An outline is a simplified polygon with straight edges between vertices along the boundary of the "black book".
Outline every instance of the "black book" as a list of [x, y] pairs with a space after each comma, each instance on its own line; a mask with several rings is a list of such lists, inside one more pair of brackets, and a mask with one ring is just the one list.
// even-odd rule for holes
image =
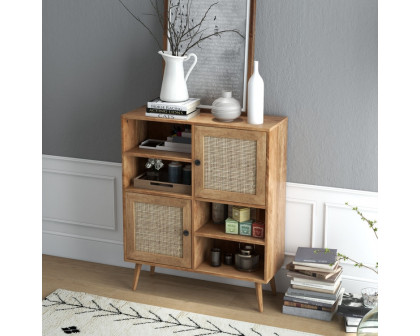
[[182, 115], [187, 115], [195, 111], [195, 109], [191, 110], [191, 111], [173, 110], [166, 109], [160, 108], [151, 108], [147, 107], [146, 110], [149, 113], [163, 114]]

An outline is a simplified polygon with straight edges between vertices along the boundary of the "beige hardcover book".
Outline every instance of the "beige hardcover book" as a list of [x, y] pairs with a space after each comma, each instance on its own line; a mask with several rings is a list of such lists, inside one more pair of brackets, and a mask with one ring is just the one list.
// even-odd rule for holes
[[337, 290], [340, 286], [335, 287], [337, 288], [331, 289], [315, 288], [315, 287], [300, 285], [296, 284], [292, 284], [291, 287], [295, 289], [299, 289], [311, 291], [325, 293], [331, 294], [335, 294]]
[[332, 271], [328, 272], [322, 271], [324, 272], [307, 270], [296, 269], [295, 265], [291, 262], [285, 266], [288, 271], [287, 274], [290, 277], [301, 277], [303, 278], [325, 280], [331, 282], [335, 282], [336, 279], [341, 275], [342, 271], [342, 267], [338, 266], [337, 268]]
[[312, 266], [302, 265], [294, 264], [295, 271], [296, 270], [303, 270], [316, 272], [323, 273], [332, 273], [336, 271], [339, 266], [338, 261], [333, 268], [329, 269]]

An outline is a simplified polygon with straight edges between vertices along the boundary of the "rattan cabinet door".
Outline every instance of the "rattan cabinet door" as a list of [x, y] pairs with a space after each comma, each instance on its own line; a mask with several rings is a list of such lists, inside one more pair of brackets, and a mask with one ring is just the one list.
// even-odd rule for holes
[[145, 262], [189, 268], [191, 268], [191, 201], [187, 200], [168, 197], [161, 197], [131, 193], [127, 193], [125, 203], [126, 210], [125, 213], [126, 218], [125, 237], [126, 257], [131, 260], [140, 262]]
[[266, 136], [265, 132], [210, 127], [196, 126], [194, 136], [194, 166], [195, 197], [208, 198], [212, 200], [229, 201], [244, 203], [250, 203], [258, 205], [265, 205], [266, 149]]

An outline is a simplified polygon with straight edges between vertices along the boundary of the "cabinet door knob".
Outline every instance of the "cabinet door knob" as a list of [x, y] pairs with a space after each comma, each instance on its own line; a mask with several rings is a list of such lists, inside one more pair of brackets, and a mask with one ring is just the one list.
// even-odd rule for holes
[[196, 159], [194, 162], [196, 166], [199, 166], [201, 164], [200, 160]]
[[188, 230], [184, 230], [183, 233], [184, 236], [188, 236], [189, 235], [189, 231]]

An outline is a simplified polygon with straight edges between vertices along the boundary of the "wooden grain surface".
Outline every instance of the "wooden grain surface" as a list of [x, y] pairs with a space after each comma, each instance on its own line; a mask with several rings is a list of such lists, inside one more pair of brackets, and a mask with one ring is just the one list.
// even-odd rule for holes
[[258, 125], [248, 124], [246, 116], [242, 116], [232, 122], [221, 122], [216, 120], [211, 113], [205, 112], [201, 112], [199, 115], [188, 120], [170, 120], [165, 118], [149, 117], [145, 117], [146, 110], [146, 106], [141, 107], [121, 115], [123, 119], [132, 120], [142, 120], [151, 122], [195, 125], [206, 126], [216, 126], [222, 128], [231, 128], [267, 132], [277, 125], [277, 123], [287, 118], [286, 117], [276, 116], [264, 116], [264, 124]]
[[352, 336], [356, 334], [345, 333], [343, 319], [337, 315], [331, 322], [321, 321], [281, 314], [282, 300], [282, 295], [273, 296], [270, 291], [263, 291], [264, 313], [259, 313], [255, 295], [255, 288], [248, 288], [162, 274], [160, 275], [158, 266], [154, 275], [150, 277], [149, 272], [142, 270], [137, 290], [133, 292], [132, 287], [134, 269], [118, 267], [81, 261], [44, 255], [43, 264], [42, 299], [59, 288], [75, 291], [79, 291], [118, 299], [181, 310], [255, 323], [330, 336]]

